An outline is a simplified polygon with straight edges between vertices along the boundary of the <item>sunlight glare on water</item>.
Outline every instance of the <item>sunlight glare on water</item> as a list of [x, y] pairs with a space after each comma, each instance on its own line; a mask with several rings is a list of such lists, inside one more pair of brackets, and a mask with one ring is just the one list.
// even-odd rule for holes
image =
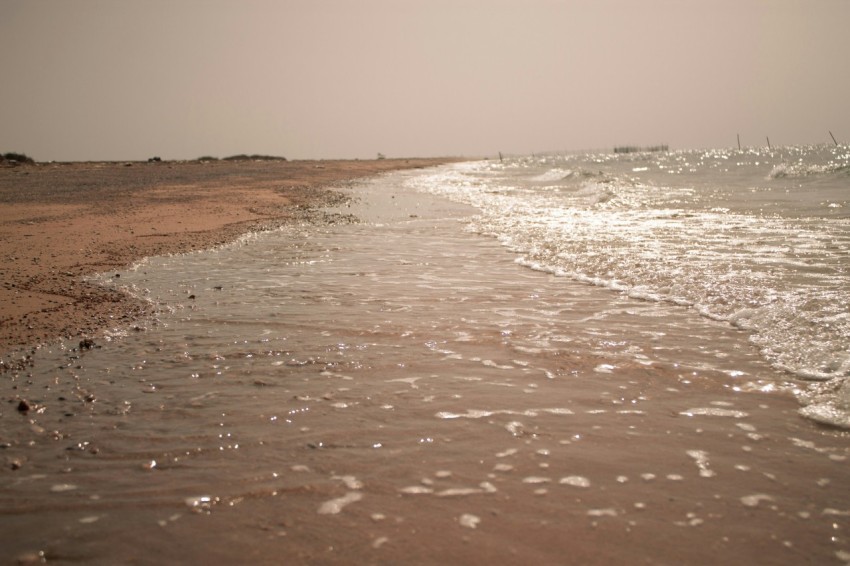
[[[270, 563], [284, 555], [310, 562], [498, 561], [506, 556], [549, 562], [565, 553], [564, 528], [582, 531], [597, 560], [621, 563], [651, 541], [675, 562], [694, 558], [693, 549], [710, 548], [713, 556], [754, 558], [753, 539], [783, 561], [795, 555], [771, 537], [775, 535], [822, 556], [850, 547], [842, 531], [834, 543], [822, 543], [833, 530], [821, 521], [801, 522], [799, 512], [821, 517], [824, 509], [847, 510], [850, 502], [841, 480], [849, 451], [843, 436], [826, 434], [798, 415], [789, 375], [777, 372], [748, 340], [749, 333], [671, 302], [638, 300], [624, 293], [559, 276], [538, 257], [521, 259], [496, 239], [468, 233], [467, 225], [482, 226], [484, 211], [421, 192], [436, 176], [482, 190], [501, 192], [487, 177], [450, 167], [382, 177], [351, 190], [356, 199], [328, 226], [290, 226], [279, 232], [251, 236], [216, 251], [150, 259], [117, 278], [104, 274], [103, 284], [127, 286], [159, 307], [156, 323], [83, 353], [68, 345], [44, 350], [31, 375], [17, 376], [17, 392], [42, 409], [4, 421], [10, 441], [3, 452], [20, 467], [0, 475], [0, 516], [16, 538], [2, 541], [22, 557], [46, 548], [47, 555], [120, 564], [136, 556]], [[749, 523], [753, 509], [766, 513], [759, 527], [717, 549], [703, 541], [721, 539], [729, 522]], [[509, 201], [516, 206], [504, 219], [520, 226], [527, 203]], [[527, 220], [542, 235], [556, 223]], [[572, 253], [563, 238], [549, 246], [564, 254]], [[624, 537], [622, 547], [603, 544], [615, 536]], [[583, 244], [603, 262], [604, 249]], [[661, 543], [674, 536], [683, 543], [673, 548]], [[581, 217], [562, 207], [560, 218]]]
[[[625, 293], [632, 297], [689, 307], [704, 316], [745, 329], [765, 360], [778, 369], [809, 379], [843, 381], [850, 373], [850, 196], [850, 160], [846, 148], [817, 146], [765, 151], [761, 150], [547, 156], [465, 164], [411, 181], [418, 188], [478, 207], [480, 211], [469, 227], [474, 232], [493, 236], [517, 254], [521, 265]], [[827, 422], [850, 425], [847, 415]]]

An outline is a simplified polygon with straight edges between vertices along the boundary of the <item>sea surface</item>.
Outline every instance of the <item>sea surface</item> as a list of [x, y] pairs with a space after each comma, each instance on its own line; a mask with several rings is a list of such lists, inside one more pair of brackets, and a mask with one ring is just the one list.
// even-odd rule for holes
[[0, 416], [0, 546], [8, 559], [47, 563], [560, 564], [849, 563], [850, 555], [848, 349], [850, 333], [850, 149], [830, 147], [514, 157], [393, 173], [345, 189], [351, 202], [322, 214], [323, 221], [248, 236], [216, 250], [144, 260], [130, 270], [95, 277], [153, 302], [158, 314], [135, 329], [117, 328], [89, 350], [71, 342], [44, 346], [31, 369], [8, 376]]
[[471, 163], [412, 181], [413, 185], [481, 209], [468, 228], [476, 233], [494, 236], [517, 255], [517, 263], [565, 278], [607, 288], [635, 298], [678, 305], [745, 330], [763, 358], [777, 369], [808, 380], [834, 380], [820, 392], [831, 391], [802, 412], [808, 417], [850, 427], [850, 262], [850, 148], [844, 145], [770, 149], [649, 152], [618, 154], [550, 155]]

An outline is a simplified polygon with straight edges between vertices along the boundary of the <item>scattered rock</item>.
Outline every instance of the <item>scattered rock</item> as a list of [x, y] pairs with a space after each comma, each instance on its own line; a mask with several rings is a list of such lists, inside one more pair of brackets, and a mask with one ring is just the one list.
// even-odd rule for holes
[[17, 409], [19, 412], [25, 413], [31, 410], [32, 409], [32, 405], [30, 403], [23, 399], [21, 399], [18, 404]]
[[92, 339], [86, 338], [79, 342], [79, 349], [82, 350], [89, 350], [95, 347], [95, 343]]

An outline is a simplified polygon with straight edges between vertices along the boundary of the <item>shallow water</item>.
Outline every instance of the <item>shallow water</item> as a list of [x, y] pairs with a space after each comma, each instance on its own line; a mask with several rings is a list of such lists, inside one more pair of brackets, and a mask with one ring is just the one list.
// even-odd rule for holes
[[710, 150], [623, 154], [549, 155], [464, 164], [410, 180], [416, 187], [477, 207], [481, 211], [469, 225], [472, 231], [497, 237], [525, 266], [618, 291], [635, 298], [676, 304], [747, 331], [762, 357], [777, 369], [810, 380], [825, 380], [829, 383], [811, 387], [803, 414], [817, 421], [850, 428], [850, 192], [850, 150], [845, 146], [811, 146], [774, 149]]
[[[472, 235], [464, 227], [477, 210], [411, 189], [421, 172], [385, 176], [353, 190], [359, 200], [340, 212], [361, 217], [363, 223], [297, 227], [245, 239], [223, 250], [150, 260], [130, 271], [102, 276], [104, 284], [128, 286], [161, 306], [159, 322], [86, 352], [60, 347], [40, 352], [34, 370], [11, 378], [2, 414], [5, 467], [0, 476], [0, 544], [7, 556], [68, 562], [371, 563], [574, 563], [841, 562], [850, 561], [847, 433], [819, 426], [797, 415], [796, 382], [769, 366], [743, 331], [676, 305], [640, 300], [524, 267], [494, 239]], [[33, 406], [22, 414], [13, 396], [25, 397]]]

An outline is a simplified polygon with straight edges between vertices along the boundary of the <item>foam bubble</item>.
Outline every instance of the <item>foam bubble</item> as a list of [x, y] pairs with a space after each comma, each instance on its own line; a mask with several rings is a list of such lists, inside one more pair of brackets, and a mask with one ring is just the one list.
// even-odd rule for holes
[[709, 469], [709, 461], [707, 452], [700, 450], [690, 450], [686, 452], [695, 462], [699, 470], [699, 476], [707, 478], [713, 477], [717, 474], [713, 470]]
[[477, 515], [466, 513], [461, 515], [458, 520], [460, 525], [464, 527], [473, 529], [477, 528], [477, 527], [481, 520]]
[[372, 548], [377, 549], [381, 547], [384, 544], [389, 541], [389, 537], [383, 536], [375, 539], [372, 543]]
[[475, 419], [484, 418], [499, 414], [535, 417], [542, 413], [558, 415], [570, 415], [574, 414], [571, 410], [564, 408], [535, 408], [521, 411], [515, 410], [500, 410], [492, 411], [472, 409], [468, 410], [464, 413], [456, 413], [448, 411], [439, 411], [435, 416], [441, 419], [449, 419], [466, 418]]
[[581, 476], [573, 475], [575, 476], [567, 476], [560, 479], [558, 483], [568, 485], [575, 487], [586, 488], [590, 487], [591, 483], [589, 479], [585, 477]]
[[693, 408], [680, 412], [680, 415], [692, 417], [693, 416], [705, 416], [728, 417], [739, 419], [748, 417], [750, 415], [743, 411], [711, 407], [709, 408]]
[[422, 486], [409, 486], [400, 489], [399, 491], [404, 494], [431, 494], [434, 490], [430, 488]]
[[436, 493], [436, 497], [454, 497], [463, 496], [482, 493], [482, 490], [477, 488], [471, 488], [467, 487], [465, 488], [452, 488], [446, 489]]
[[536, 484], [547, 483], [551, 481], [551, 478], [535, 476], [528, 476], [530, 477], [523, 478], [522, 482], [528, 484]]
[[765, 494], [751, 494], [753, 495], [744, 496], [740, 498], [741, 503], [748, 507], [756, 507], [763, 501], [767, 501], [771, 502], [776, 500], [773, 497]]
[[342, 481], [347, 488], [351, 490], [357, 490], [362, 489], [363, 483], [354, 476], [347, 475], [345, 476], [333, 476], [332, 480], [333, 479]]
[[352, 491], [341, 497], [330, 500], [325, 502], [319, 507], [318, 512], [320, 514], [337, 514], [341, 512], [344, 507], [354, 502], [360, 501], [363, 497], [363, 493], [356, 491]]
[[832, 508], [825, 508], [822, 512], [823, 515], [833, 516], [850, 517], [850, 510], [840, 510]]

